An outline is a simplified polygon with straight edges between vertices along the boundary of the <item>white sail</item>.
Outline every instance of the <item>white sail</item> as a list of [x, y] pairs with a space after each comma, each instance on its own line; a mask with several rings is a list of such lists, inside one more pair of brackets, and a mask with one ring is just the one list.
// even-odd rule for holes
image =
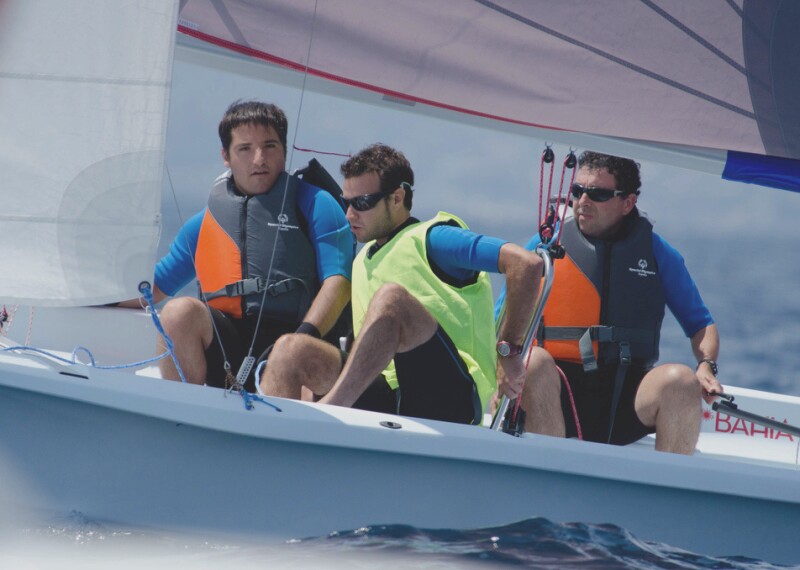
[[178, 1], [140, 0], [133, 2], [108, 2], [104, 0], [6, 0], [0, 4], [0, 171], [0, 299], [4, 302], [34, 302], [40, 305], [74, 305], [100, 303], [134, 297], [139, 281], [151, 280], [160, 226], [160, 202], [171, 69]]
[[800, 76], [796, 61], [800, 7], [794, 2], [743, 0], [688, 2], [684, 0], [453, 0], [434, 2], [427, 0], [298, 0], [291, 2], [278, 0], [240, 1], [186, 0], [181, 7], [179, 28], [184, 34], [243, 54], [352, 86], [417, 104], [515, 124], [704, 149], [720, 149], [800, 159]]

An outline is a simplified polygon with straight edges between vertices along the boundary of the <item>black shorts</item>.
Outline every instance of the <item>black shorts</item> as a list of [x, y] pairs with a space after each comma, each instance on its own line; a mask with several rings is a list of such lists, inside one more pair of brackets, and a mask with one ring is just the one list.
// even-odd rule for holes
[[382, 375], [375, 380], [352, 407], [407, 416], [470, 424], [480, 424], [483, 418], [483, 412], [476, 385], [466, 365], [448, 335], [439, 326], [432, 338], [423, 344], [407, 352], [397, 354], [394, 359], [399, 385], [397, 390], [391, 390]]
[[[555, 362], [566, 375], [574, 398], [583, 439], [589, 441], [608, 443], [612, 400], [617, 366], [600, 367], [599, 371], [585, 372], [581, 364], [562, 361]], [[617, 445], [626, 445], [640, 439], [646, 435], [655, 432], [655, 427], [646, 426], [639, 419], [635, 411], [635, 399], [638, 388], [644, 376], [650, 369], [631, 365], [627, 371], [616, 413], [610, 443]], [[561, 403], [565, 421], [567, 437], [578, 437], [568, 390], [562, 384]]]
[[[256, 325], [257, 317], [234, 318], [214, 308], [209, 308], [214, 324], [214, 336], [211, 343], [205, 352], [207, 368], [206, 384], [215, 387], [226, 388], [226, 375], [224, 365], [226, 358], [231, 368], [231, 373], [235, 377], [253, 342], [253, 335]], [[262, 318], [255, 343], [251, 354], [258, 359], [266, 349], [272, 345], [281, 335], [295, 331], [299, 324]], [[245, 382], [245, 389], [249, 392], [255, 392], [254, 374], [256, 366], [254, 365]], [[220, 338], [224, 349], [224, 356], [220, 344]]]

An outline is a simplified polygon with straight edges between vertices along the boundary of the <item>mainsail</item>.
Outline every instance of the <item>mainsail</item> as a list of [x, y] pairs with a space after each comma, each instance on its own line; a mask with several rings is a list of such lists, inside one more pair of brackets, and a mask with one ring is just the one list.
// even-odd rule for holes
[[178, 2], [143, 0], [135, 2], [108, 2], [104, 0], [5, 0], [0, 2], [0, 172], [0, 301], [66, 305], [103, 303], [136, 296], [138, 282], [152, 278], [154, 257], [160, 229], [160, 197], [166, 135], [166, 120]]
[[800, 23], [800, 3], [777, 0], [717, 0], [698, 2], [679, 0], [469, 0], [427, 1], [344, 0], [248, 1], [186, 0], [181, 3], [179, 30], [188, 36], [254, 57], [390, 97], [514, 124], [673, 146], [667, 152], [716, 156], [725, 150], [800, 159], [800, 75], [798, 27]]

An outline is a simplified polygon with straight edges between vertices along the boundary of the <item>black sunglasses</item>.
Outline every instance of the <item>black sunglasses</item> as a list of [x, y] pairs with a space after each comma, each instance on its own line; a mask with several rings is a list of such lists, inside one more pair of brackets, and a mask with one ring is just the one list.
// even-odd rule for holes
[[[361, 212], [370, 210], [376, 206], [381, 200], [394, 192], [396, 188], [388, 191], [382, 190], [374, 193], [363, 195], [351, 199], [341, 198], [346, 211], [351, 206], [357, 211]], [[399, 186], [407, 191], [411, 191], [414, 189], [407, 182], [403, 182]]]
[[627, 193], [614, 189], [609, 189], [598, 187], [587, 187], [577, 183], [573, 183], [571, 186], [571, 194], [574, 199], [577, 200], [585, 193], [592, 202], [605, 202], [614, 197], [623, 196]]
[[361, 212], [370, 210], [376, 206], [380, 201], [392, 192], [379, 191], [371, 194], [361, 195], [351, 199], [341, 198], [346, 211], [351, 206], [356, 210]]

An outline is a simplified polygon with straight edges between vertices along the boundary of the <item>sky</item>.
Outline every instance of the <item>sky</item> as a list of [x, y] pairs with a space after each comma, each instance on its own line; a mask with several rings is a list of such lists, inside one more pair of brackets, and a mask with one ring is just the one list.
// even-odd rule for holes
[[[224, 170], [216, 127], [226, 107], [236, 99], [258, 99], [278, 104], [286, 112], [289, 122], [287, 169], [303, 167], [312, 156], [318, 159], [341, 184], [339, 167], [344, 158], [296, 151], [293, 146], [343, 154], [354, 153], [371, 143], [384, 142], [404, 152], [414, 168], [416, 180], [413, 214], [423, 220], [442, 210], [457, 214], [475, 231], [524, 245], [537, 228], [540, 158], [546, 141], [502, 128], [487, 129], [464, 122], [433, 118], [405, 105], [373, 105], [358, 103], [308, 89], [302, 90], [274, 81], [267, 68], [256, 78], [197, 65], [179, 56], [174, 63], [167, 145], [167, 180], [162, 198], [163, 226], [159, 255], [165, 252], [180, 223], [204, 207], [214, 178]], [[776, 306], [800, 323], [800, 303], [792, 285], [800, 276], [794, 247], [800, 240], [800, 194], [721, 180], [718, 176], [631, 158], [640, 162], [643, 184], [638, 206], [654, 222], [656, 231], [683, 254], [689, 269], [722, 330], [723, 349], [745, 351], [768, 338], [764, 317]], [[662, 336], [662, 357], [691, 360], [688, 343], [669, 315]], [[760, 355], [775, 357], [775, 352], [795, 351], [800, 339], [799, 329], [759, 347]], [[558, 190], [562, 163], [569, 148], [555, 143], [557, 167], [554, 178], [554, 193]], [[800, 368], [800, 356], [783, 364], [786, 370]], [[800, 382], [791, 381], [792, 390], [800, 395]], [[492, 279], [496, 289], [502, 280]]]

